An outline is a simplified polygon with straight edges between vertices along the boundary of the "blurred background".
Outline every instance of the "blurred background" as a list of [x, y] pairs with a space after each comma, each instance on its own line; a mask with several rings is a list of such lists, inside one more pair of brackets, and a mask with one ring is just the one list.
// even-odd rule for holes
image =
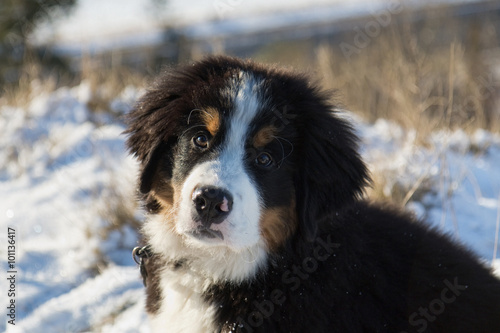
[[137, 84], [157, 73], [162, 66], [199, 59], [205, 55], [222, 53], [290, 66], [309, 72], [322, 81], [327, 88], [341, 89], [344, 103], [368, 119], [389, 117], [404, 125], [457, 126], [470, 129], [477, 127], [499, 130], [499, 114], [495, 110], [498, 98], [500, 1], [443, 1], [379, 0], [365, 1], [321, 0], [286, 2], [227, 0], [202, 1], [162, 0], [125, 0], [119, 3], [109, 0], [21, 0], [4, 0], [1, 5], [0, 34], [0, 81], [3, 98], [13, 98], [16, 92], [29, 90], [27, 83], [35, 78], [50, 81], [54, 86], [73, 85], [86, 78], [98, 84], [120, 85]]
[[[340, 109], [348, 110], [362, 141], [361, 149], [374, 181], [367, 196], [407, 207], [420, 217], [471, 247], [489, 265], [498, 265], [498, 238], [500, 226], [500, 1], [466, 0], [301, 0], [297, 1], [191, 0], [2, 0], [0, 4], [0, 199], [0, 242], [5, 245], [7, 227], [15, 227], [18, 241], [16, 266], [20, 270], [17, 327], [21, 332], [59, 331], [64, 332], [146, 332], [142, 285], [129, 251], [141, 241], [138, 231], [145, 216], [135, 200], [136, 162], [126, 154], [123, 117], [161, 68], [195, 60], [209, 54], [228, 54], [305, 71], [331, 93]], [[14, 326], [1, 322], [0, 330], [14, 331]], [[3, 247], [0, 262], [7, 265]]]

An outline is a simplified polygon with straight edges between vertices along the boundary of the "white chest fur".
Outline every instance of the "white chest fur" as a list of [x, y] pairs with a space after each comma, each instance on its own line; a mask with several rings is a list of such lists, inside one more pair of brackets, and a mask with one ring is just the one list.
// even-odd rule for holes
[[203, 300], [200, 292], [188, 287], [181, 285], [182, 281], [176, 279], [168, 281], [166, 275], [172, 275], [165, 273], [161, 282], [162, 296], [161, 306], [158, 312], [154, 316], [150, 315], [150, 324], [152, 332], [166, 332], [199, 333], [214, 332], [213, 322], [214, 309]]
[[198, 244], [186, 244], [183, 238], [168, 229], [165, 217], [157, 215], [150, 218], [145, 226], [144, 230], [155, 253], [161, 254], [167, 262], [173, 262], [183, 258], [188, 266], [176, 270], [166, 267], [160, 272], [160, 283], [161, 297], [159, 311], [149, 317], [152, 332], [180, 332], [184, 333], [213, 332], [216, 309], [203, 299], [203, 294], [211, 285], [225, 281], [231, 281], [235, 283], [254, 277], [259, 268], [266, 264], [267, 258], [266, 246], [262, 240], [253, 246], [239, 252], [235, 252], [223, 246], [212, 247], [196, 246]]

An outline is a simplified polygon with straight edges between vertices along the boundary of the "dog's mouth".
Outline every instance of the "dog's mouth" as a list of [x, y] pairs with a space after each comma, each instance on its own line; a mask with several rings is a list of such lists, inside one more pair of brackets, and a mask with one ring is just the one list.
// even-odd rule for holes
[[217, 238], [224, 241], [224, 237], [221, 231], [216, 230], [202, 226], [200, 226], [195, 230], [191, 232], [190, 231], [190, 235], [196, 238], [201, 240], [206, 239], [213, 239]]

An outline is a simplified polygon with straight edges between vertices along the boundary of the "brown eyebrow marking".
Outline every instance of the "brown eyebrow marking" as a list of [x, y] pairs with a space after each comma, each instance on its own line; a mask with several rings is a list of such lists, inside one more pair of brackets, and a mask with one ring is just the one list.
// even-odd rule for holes
[[207, 129], [213, 137], [216, 135], [220, 127], [221, 123], [220, 115], [219, 112], [214, 108], [210, 107], [205, 109], [201, 113], [201, 117], [203, 122], [206, 126]]
[[273, 140], [278, 131], [276, 127], [275, 127], [271, 125], [262, 128], [256, 133], [253, 139], [253, 146], [257, 148], [261, 148], [263, 147]]

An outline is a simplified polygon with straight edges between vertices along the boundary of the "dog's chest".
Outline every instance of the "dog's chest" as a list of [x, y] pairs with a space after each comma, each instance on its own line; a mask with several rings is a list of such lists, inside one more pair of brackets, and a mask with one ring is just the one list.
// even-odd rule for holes
[[214, 332], [214, 326], [213, 319], [215, 311], [212, 306], [204, 300], [200, 290], [191, 287], [192, 284], [197, 282], [187, 277], [188, 281], [179, 279], [179, 277], [172, 277], [171, 274], [165, 274], [160, 283], [162, 297], [159, 311], [154, 315], [150, 315], [150, 323], [152, 332], [184, 332], [188, 333], [209, 332]]

